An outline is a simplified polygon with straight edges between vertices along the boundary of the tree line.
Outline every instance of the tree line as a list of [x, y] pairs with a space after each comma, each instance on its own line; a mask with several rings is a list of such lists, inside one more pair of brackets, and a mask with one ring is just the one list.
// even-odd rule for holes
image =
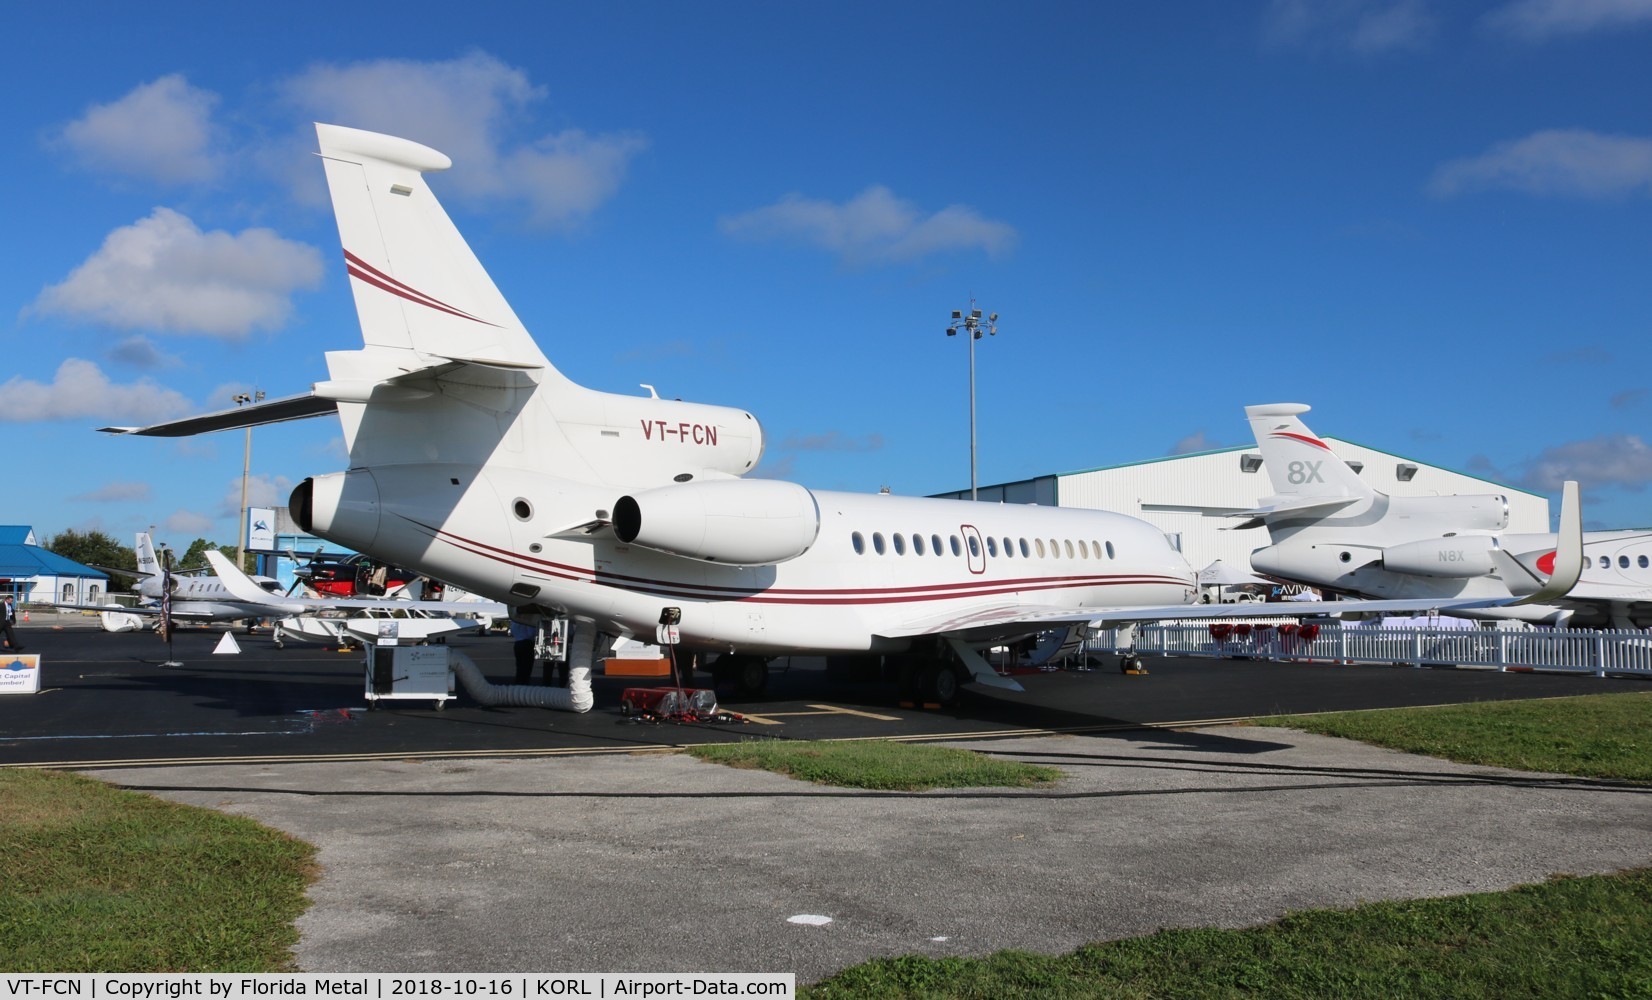
[[[98, 530], [82, 531], [68, 529], [46, 539], [43, 548], [56, 554], [88, 566], [119, 570], [136, 570], [135, 547], [124, 545], [106, 533]], [[208, 568], [204, 553], [209, 550], [223, 551], [226, 555], [234, 550], [234, 546], [224, 546], [203, 538], [196, 538], [180, 557], [176, 556], [171, 569], [179, 572]], [[251, 567], [243, 565], [243, 570], [251, 573]], [[162, 543], [156, 542], [157, 551]]]

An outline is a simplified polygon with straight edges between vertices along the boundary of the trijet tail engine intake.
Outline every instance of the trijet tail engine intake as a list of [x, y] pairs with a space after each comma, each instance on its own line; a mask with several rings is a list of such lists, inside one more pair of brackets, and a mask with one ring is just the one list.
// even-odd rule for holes
[[1496, 536], [1479, 535], [1431, 538], [1388, 547], [1382, 550], [1382, 566], [1388, 571], [1422, 576], [1460, 579], [1493, 574], [1498, 568], [1494, 554], [1500, 548]]
[[662, 487], [621, 497], [613, 508], [613, 526], [619, 541], [693, 559], [740, 566], [770, 565], [792, 559], [808, 551], [818, 536], [821, 521], [818, 504], [810, 491], [798, 484], [769, 480], [714, 480]]

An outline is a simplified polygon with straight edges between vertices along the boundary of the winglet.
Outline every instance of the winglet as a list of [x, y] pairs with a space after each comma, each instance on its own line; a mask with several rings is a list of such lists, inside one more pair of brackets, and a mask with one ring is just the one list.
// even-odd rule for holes
[[1536, 592], [1514, 603], [1519, 604], [1541, 604], [1563, 596], [1570, 592], [1580, 578], [1583, 562], [1582, 524], [1578, 483], [1574, 481], [1566, 481], [1563, 486], [1559, 526], [1553, 570], [1547, 582]]

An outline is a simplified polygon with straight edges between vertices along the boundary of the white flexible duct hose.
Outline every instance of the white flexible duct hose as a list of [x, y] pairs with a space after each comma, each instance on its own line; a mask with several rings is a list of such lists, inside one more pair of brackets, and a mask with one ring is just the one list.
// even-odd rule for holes
[[[588, 629], [576, 629], [569, 650], [570, 668], [569, 688], [545, 687], [515, 684], [496, 685], [487, 680], [473, 660], [460, 650], [449, 648], [449, 662], [467, 693], [485, 706], [530, 707], [565, 710], [581, 713], [588, 712], [594, 704], [590, 675], [591, 669], [592, 637]], [[583, 662], [578, 656], [583, 648]]]

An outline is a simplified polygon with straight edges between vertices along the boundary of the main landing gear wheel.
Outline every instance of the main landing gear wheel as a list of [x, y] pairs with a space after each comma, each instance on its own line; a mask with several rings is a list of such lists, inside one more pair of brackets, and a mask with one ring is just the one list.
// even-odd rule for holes
[[1120, 662], [1120, 668], [1122, 673], [1129, 674], [1145, 673], [1142, 660], [1138, 655], [1131, 654], [1121, 657]]
[[961, 701], [963, 680], [954, 666], [942, 663], [934, 665], [926, 669], [923, 681], [924, 700], [931, 700], [947, 708], [955, 707]]
[[737, 654], [730, 654], [719, 657], [712, 669], [717, 687], [733, 686], [736, 697], [748, 698], [761, 696], [766, 690], [768, 679], [768, 661], [760, 656]]

